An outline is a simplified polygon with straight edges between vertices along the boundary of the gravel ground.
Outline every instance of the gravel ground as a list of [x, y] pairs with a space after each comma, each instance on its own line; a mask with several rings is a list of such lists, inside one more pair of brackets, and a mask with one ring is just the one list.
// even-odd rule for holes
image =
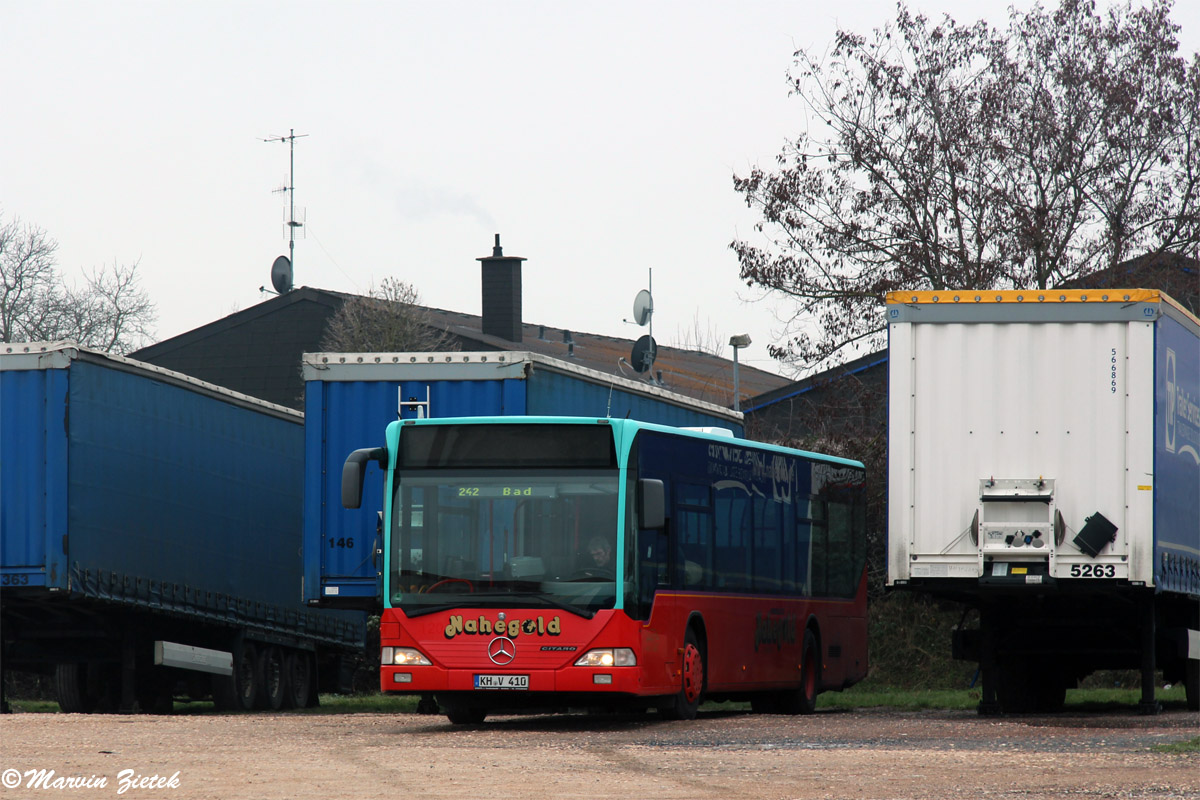
[[[982, 718], [971, 712], [824, 711], [808, 717], [782, 717], [715, 711], [690, 722], [661, 722], [651, 716], [584, 716], [495, 717], [477, 726], [451, 727], [443, 717], [374, 714], [320, 715], [290, 714], [153, 716], [17, 714], [0, 717], [0, 799], [37, 797], [216, 798], [511, 798], [521, 800], [556, 798], [953, 798], [1200, 798], [1200, 756], [1156, 753], [1154, 745], [1185, 740], [1200, 734], [1200, 715], [1177, 710], [1146, 718], [1133, 712], [1075, 713], [1041, 717]], [[158, 788], [121, 788], [131, 779], [151, 780], [159, 777]], [[68, 788], [64, 780], [93, 779], [91, 786]], [[47, 771], [39, 785], [36, 770]]]

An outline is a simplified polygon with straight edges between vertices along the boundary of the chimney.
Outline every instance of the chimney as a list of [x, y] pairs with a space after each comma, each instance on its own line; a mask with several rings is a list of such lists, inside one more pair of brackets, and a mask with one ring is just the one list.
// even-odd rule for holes
[[492, 257], [480, 257], [482, 276], [482, 333], [517, 342], [522, 342], [521, 264], [526, 258], [503, 255], [500, 243], [500, 235], [496, 234]]

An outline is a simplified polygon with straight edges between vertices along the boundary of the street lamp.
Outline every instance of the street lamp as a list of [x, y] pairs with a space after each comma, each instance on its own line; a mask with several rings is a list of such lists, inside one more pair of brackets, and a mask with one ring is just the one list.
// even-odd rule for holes
[[738, 350], [747, 347], [751, 344], [751, 337], [747, 334], [740, 334], [731, 337], [729, 343], [733, 350], [734, 354], [733, 361], [733, 372], [734, 410], [740, 412], [739, 377], [738, 372]]

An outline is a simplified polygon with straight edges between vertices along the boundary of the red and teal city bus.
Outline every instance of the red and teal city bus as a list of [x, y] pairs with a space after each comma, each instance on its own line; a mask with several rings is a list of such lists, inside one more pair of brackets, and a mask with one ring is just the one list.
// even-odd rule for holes
[[373, 460], [387, 471], [382, 536], [381, 690], [388, 693], [433, 695], [453, 723], [481, 722], [488, 713], [573, 708], [655, 707], [664, 718], [693, 719], [702, 700], [748, 700], [757, 712], [811, 713], [820, 691], [846, 688], [865, 676], [867, 668], [864, 467], [858, 462], [739, 439], [721, 431], [682, 429], [618, 419], [529, 417], [403, 420], [388, 425], [385, 447], [354, 451], [346, 461], [342, 485], [343, 505], [359, 506], [366, 464]]

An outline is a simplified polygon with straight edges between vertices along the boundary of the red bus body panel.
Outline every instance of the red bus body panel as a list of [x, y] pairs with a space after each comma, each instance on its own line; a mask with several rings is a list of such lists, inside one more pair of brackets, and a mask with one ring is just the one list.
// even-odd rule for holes
[[[679, 691], [682, 642], [689, 622], [697, 617], [703, 634], [707, 673], [706, 690], [710, 695], [796, 687], [800, 680], [804, 630], [812, 626], [818, 638], [822, 660], [821, 681], [823, 688], [838, 689], [866, 677], [866, 659], [853, 655], [866, 653], [867, 626], [864, 600], [817, 600], [761, 595], [722, 595], [698, 592], [658, 591], [649, 622], [634, 620], [621, 611], [600, 611], [591, 620], [554, 609], [458, 609], [408, 618], [400, 609], [385, 609], [381, 622], [381, 646], [416, 648], [432, 662], [432, 666], [381, 666], [381, 690], [406, 693], [474, 692], [476, 675], [529, 675], [528, 692], [616, 693], [642, 697], [670, 695]], [[635, 667], [577, 667], [574, 662], [593, 648], [631, 648], [638, 659]], [[516, 655], [509, 664], [493, 663], [488, 648], [498, 636], [510, 638]], [[597, 684], [595, 675], [611, 676], [611, 682]], [[404, 682], [397, 682], [396, 674], [412, 676]]]

